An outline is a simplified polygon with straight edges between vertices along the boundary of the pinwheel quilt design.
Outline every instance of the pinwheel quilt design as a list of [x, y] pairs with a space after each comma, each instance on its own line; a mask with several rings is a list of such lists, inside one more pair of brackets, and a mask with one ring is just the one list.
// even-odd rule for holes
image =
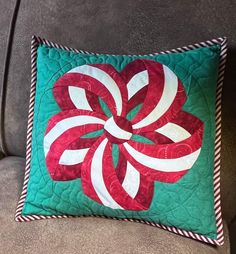
[[82, 183], [83, 192], [92, 200], [102, 205], [115, 209], [140, 211], [149, 209], [153, 198], [155, 181], [174, 183], [180, 180], [192, 167], [200, 154], [204, 129], [203, 122], [195, 116], [182, 110], [183, 106], [187, 99], [183, 85], [174, 72], [161, 63], [150, 60], [140, 59], [129, 63], [119, 72], [110, 64], [87, 64], [75, 67], [60, 77], [53, 86], [53, 95], [61, 111], [49, 119], [43, 142], [45, 159], [48, 172], [54, 181], [69, 181], [80, 178]]

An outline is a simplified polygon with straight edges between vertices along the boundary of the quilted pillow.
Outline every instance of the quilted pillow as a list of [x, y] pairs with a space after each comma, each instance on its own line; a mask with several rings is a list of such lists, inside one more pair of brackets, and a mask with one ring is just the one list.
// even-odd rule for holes
[[191, 238], [213, 244], [223, 245], [223, 232], [220, 201], [220, 144], [221, 94], [226, 52], [226, 38], [221, 38], [168, 51], [146, 55], [111, 55], [90, 53], [62, 46], [40, 38], [33, 36], [31, 52], [32, 62], [32, 75], [27, 137], [26, 167], [23, 191], [16, 212], [16, 221], [27, 221], [51, 218], [62, 218], [74, 216], [97, 216], [139, 222], [158, 227]]

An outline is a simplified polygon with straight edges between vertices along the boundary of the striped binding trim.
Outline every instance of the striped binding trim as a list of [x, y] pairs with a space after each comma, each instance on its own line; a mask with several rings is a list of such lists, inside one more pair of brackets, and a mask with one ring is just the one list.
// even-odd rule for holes
[[[96, 215], [90, 215], [93, 217], [97, 217], [108, 218], [118, 220], [138, 222], [141, 223], [154, 226], [186, 237], [212, 244], [223, 245], [224, 241], [222, 216], [221, 212], [220, 189], [220, 162], [221, 140], [221, 102], [223, 82], [226, 59], [227, 51], [227, 39], [224, 37], [215, 39], [166, 51], [163, 51], [159, 53], [149, 54], [150, 57], [159, 54], [180, 53], [203, 47], [208, 47], [217, 44], [221, 45], [220, 61], [219, 66], [216, 96], [216, 112], [215, 110], [216, 118], [215, 151], [214, 170], [214, 205], [217, 230], [217, 239], [211, 239], [205, 236], [171, 226], [167, 226], [160, 224], [144, 220], [132, 219], [125, 219]], [[78, 53], [97, 55], [100, 54], [75, 49], [63, 46], [41, 38], [33, 35], [31, 43], [31, 84], [28, 120], [26, 153], [26, 161], [25, 176], [23, 185], [23, 189], [17, 208], [15, 216], [15, 220], [20, 222], [38, 220], [43, 219], [60, 218], [87, 217], [85, 216], [72, 216], [68, 215], [54, 216], [55, 215], [50, 216], [34, 215], [23, 216], [22, 212], [27, 192], [27, 188], [30, 172], [31, 152], [34, 106], [36, 87], [37, 70], [36, 65], [37, 53], [37, 49], [40, 44], [43, 44], [48, 46]], [[149, 55], [137, 55], [140, 56], [147, 56]]]

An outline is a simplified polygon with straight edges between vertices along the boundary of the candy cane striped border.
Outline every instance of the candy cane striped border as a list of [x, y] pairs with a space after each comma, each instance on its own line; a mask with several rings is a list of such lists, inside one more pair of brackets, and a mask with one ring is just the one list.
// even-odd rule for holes
[[[167, 226], [160, 224], [144, 220], [132, 219], [123, 219], [111, 217], [95, 215], [90, 215], [93, 217], [100, 217], [126, 221], [132, 221], [150, 225], [167, 230], [174, 233], [190, 238], [212, 244], [223, 245], [224, 241], [223, 230], [223, 225], [221, 212], [220, 189], [220, 161], [221, 139], [221, 101], [223, 82], [226, 59], [227, 51], [227, 39], [224, 37], [216, 39], [210, 40], [203, 42], [178, 48], [149, 55], [150, 56], [161, 54], [180, 53], [203, 47], [208, 47], [217, 44], [221, 45], [220, 61], [219, 66], [216, 96], [216, 123], [215, 146], [214, 175], [214, 205], [217, 230], [217, 239], [212, 239], [205, 236], [171, 226]], [[15, 216], [15, 220], [19, 222], [53, 218], [63, 218], [80, 217], [78, 216], [63, 215], [61, 216], [51, 216], [33, 215], [23, 216], [22, 212], [27, 192], [27, 187], [30, 173], [31, 151], [34, 105], [36, 89], [37, 69], [36, 65], [37, 55], [37, 49], [40, 44], [43, 44], [48, 46], [78, 53], [98, 55], [100, 54], [75, 49], [57, 44], [33, 35], [31, 43], [31, 84], [28, 120], [26, 154], [26, 161], [25, 176], [23, 185], [23, 189], [17, 208]], [[137, 55], [140, 56], [149, 56], [147, 55]]]

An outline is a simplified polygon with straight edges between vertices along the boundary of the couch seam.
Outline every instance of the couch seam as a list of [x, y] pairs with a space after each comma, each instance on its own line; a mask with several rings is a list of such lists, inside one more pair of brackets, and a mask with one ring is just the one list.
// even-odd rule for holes
[[21, 0], [16, 0], [15, 3], [10, 22], [8, 33], [6, 48], [6, 51], [3, 64], [4, 64], [3, 68], [3, 72], [2, 85], [0, 93], [0, 141], [1, 151], [6, 157], [8, 154], [8, 152], [5, 137], [5, 113], [6, 97], [7, 85], [9, 70], [10, 60], [12, 51], [12, 47], [13, 41], [16, 22]]

